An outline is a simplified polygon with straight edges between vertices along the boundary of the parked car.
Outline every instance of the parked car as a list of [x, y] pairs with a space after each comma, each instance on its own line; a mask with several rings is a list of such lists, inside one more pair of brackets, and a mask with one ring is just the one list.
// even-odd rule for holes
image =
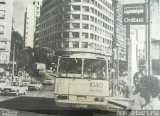
[[44, 80], [42, 84], [47, 85], [53, 85], [55, 81], [54, 78], [48, 78]]
[[22, 85], [20, 86], [21, 85], [17, 82], [10, 82], [10, 83], [9, 85], [9, 81], [6, 85], [7, 86], [2, 87], [1, 91], [2, 95], [3, 93], [8, 94], [22, 95], [23, 95], [27, 94], [28, 88], [29, 87], [23, 86]]
[[29, 91], [34, 90], [38, 91], [39, 90], [43, 87], [42, 86], [41, 82], [37, 81], [34, 81], [28, 84], [28, 89]]
[[22, 87], [23, 86], [29, 87], [28, 86], [30, 83], [30, 81], [22, 81], [21, 85], [22, 83]]

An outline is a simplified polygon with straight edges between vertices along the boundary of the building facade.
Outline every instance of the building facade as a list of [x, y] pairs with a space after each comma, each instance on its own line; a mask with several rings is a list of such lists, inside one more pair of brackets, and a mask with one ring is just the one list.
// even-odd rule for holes
[[128, 65], [127, 58], [127, 44], [126, 31], [126, 27], [127, 26], [123, 25], [122, 20], [122, 4], [119, 2], [118, 1], [117, 8], [117, 15], [116, 26], [117, 30], [116, 28], [117, 45], [117, 51], [115, 53], [115, 57], [116, 55], [115, 59], [118, 59], [119, 63], [118, 61], [119, 65], [119, 69], [120, 73], [119, 71], [120, 74], [126, 71], [127, 71], [128, 66], [127, 63]]
[[10, 59], [10, 51], [11, 41], [12, 25], [13, 9], [13, 0], [0, 0], [0, 64], [8, 64]]
[[114, 21], [113, 20], [113, 14], [112, 1], [110, 0], [46, 0], [43, 4], [41, 10], [41, 15], [39, 21], [39, 25], [37, 29], [39, 38], [35, 40], [36, 46], [43, 47], [47, 47], [51, 48], [55, 50], [56, 54], [69, 54], [76, 53], [97, 54], [111, 57], [112, 53], [112, 49], [113, 25]]
[[33, 4], [27, 5], [25, 14], [24, 29], [24, 35], [25, 43], [25, 47], [29, 47], [33, 48], [34, 46], [34, 40], [35, 36], [36, 24], [37, 20], [40, 16], [40, 8], [42, 4], [42, 0], [35, 0], [31, 3]]
[[159, 31], [160, 25], [160, 1], [158, 0], [152, 0], [151, 3], [151, 52], [152, 68], [152, 74], [156, 75], [160, 75], [160, 29]]

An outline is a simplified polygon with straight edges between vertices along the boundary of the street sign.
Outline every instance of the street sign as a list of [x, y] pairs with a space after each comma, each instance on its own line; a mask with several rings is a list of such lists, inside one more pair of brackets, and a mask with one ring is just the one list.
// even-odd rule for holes
[[146, 9], [145, 4], [127, 4], [123, 5], [123, 24], [126, 25], [141, 25], [146, 23]]

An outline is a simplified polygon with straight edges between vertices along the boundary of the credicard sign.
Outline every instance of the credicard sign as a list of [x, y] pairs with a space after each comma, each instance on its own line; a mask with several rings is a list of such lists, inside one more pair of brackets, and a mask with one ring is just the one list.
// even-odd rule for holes
[[123, 24], [126, 25], [141, 25], [146, 23], [146, 9], [145, 4], [127, 4], [123, 5]]

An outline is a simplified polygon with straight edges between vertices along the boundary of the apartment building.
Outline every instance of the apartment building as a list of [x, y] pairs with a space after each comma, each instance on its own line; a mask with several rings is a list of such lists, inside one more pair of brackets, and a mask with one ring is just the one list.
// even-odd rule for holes
[[122, 72], [127, 71], [128, 67], [127, 56], [128, 55], [127, 52], [127, 44], [126, 31], [126, 27], [127, 26], [123, 25], [122, 20], [122, 5], [119, 1], [117, 4], [117, 15], [116, 26], [117, 30], [116, 28], [117, 45], [117, 52], [116, 50], [115, 55], [116, 57], [114, 58], [119, 60], [119, 67], [120, 73], [124, 73]]
[[38, 37], [35, 41], [36, 46], [44, 47], [48, 47], [51, 48], [56, 51], [56, 54], [63, 54], [81, 53], [102, 55], [106, 57], [111, 57], [112, 53], [111, 51], [112, 47], [113, 31], [113, 23], [114, 23], [113, 19], [114, 15], [113, 16], [112, 0], [45, 0], [42, 6], [41, 11], [41, 15], [39, 21], [39, 26], [37, 27]]
[[25, 43], [25, 47], [29, 47], [33, 48], [34, 47], [34, 43], [35, 33], [37, 20], [40, 16], [40, 8], [42, 4], [42, 0], [33, 0], [32, 4], [27, 5], [25, 14], [24, 29], [24, 35]]
[[13, 9], [13, 0], [0, 0], [0, 64], [7, 64], [9, 63], [10, 55], [11, 38], [12, 26]]
[[151, 52], [152, 68], [152, 74], [156, 75], [160, 75], [160, 29], [159, 31], [160, 25], [160, 1], [158, 0], [152, 0], [151, 3], [152, 4], [151, 8], [150, 12], [151, 10]]

